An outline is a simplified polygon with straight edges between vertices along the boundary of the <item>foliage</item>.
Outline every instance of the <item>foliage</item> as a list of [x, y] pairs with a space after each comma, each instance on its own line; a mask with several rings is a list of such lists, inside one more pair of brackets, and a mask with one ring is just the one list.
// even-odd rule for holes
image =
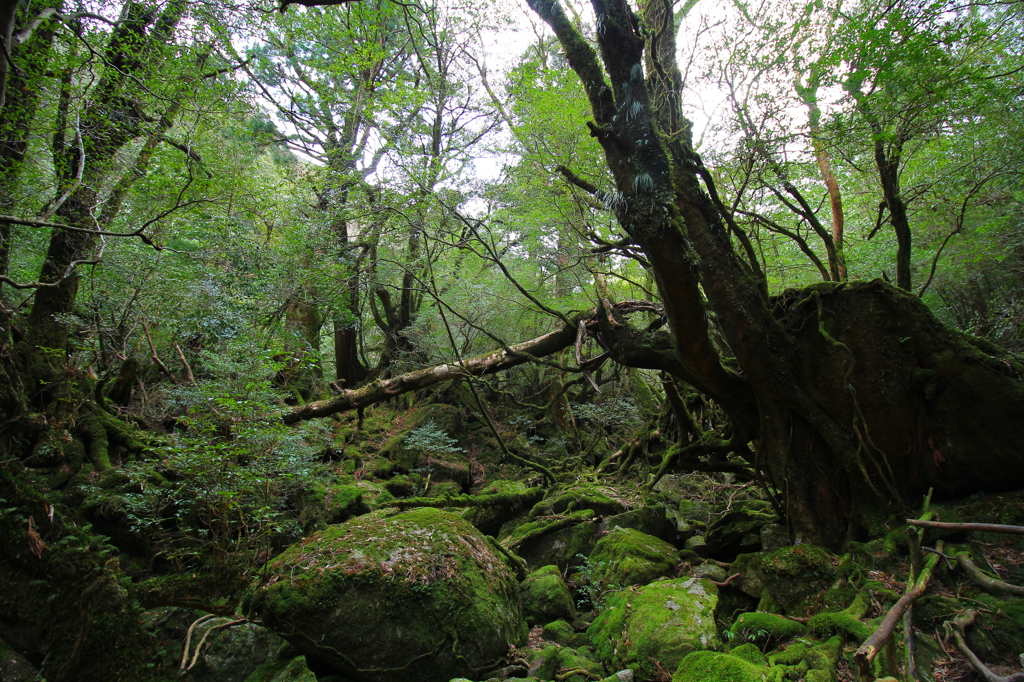
[[457, 454], [465, 451], [457, 445], [458, 441], [450, 436], [432, 420], [410, 431], [405, 440], [406, 447], [418, 449], [428, 453], [445, 454]]

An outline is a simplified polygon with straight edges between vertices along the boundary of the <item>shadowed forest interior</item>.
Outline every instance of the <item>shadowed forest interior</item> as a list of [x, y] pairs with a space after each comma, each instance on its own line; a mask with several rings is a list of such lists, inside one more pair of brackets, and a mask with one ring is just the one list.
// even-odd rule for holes
[[1024, 2], [923, 0], [714, 3], [707, 0], [307, 0], [282, 6], [259, 0], [2, 0], [0, 71], [0, 682], [286, 682], [612, 681], [659, 682], [1024, 681]]

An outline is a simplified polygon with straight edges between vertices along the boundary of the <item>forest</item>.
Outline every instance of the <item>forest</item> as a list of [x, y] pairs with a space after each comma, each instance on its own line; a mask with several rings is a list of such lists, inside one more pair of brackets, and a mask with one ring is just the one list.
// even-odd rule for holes
[[1018, 0], [517, 0], [1, 0], [0, 67], [0, 682], [484, 682], [1024, 681], [1024, 4]]

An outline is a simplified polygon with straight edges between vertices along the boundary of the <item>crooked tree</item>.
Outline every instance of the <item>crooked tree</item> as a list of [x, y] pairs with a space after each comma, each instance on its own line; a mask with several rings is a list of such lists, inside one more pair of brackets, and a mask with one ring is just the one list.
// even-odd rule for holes
[[[734, 248], [710, 174], [693, 148], [690, 124], [681, 113], [681, 74], [676, 62], [676, 27], [670, 0], [644, 0], [637, 11], [621, 0], [593, 0], [596, 47], [583, 36], [557, 0], [527, 0], [532, 10], [551, 27], [587, 94], [594, 119], [585, 123], [602, 147], [615, 188], [590, 188], [616, 210], [617, 220], [647, 256], [663, 302], [682, 378], [719, 403], [729, 413], [734, 443], [752, 443], [736, 448], [780, 493], [793, 535], [832, 548], [865, 534], [932, 487], [945, 496], [1024, 485], [1024, 422], [1024, 364], [996, 347], [943, 326], [915, 296], [882, 282], [824, 283], [770, 299], [758, 283], [752, 267]], [[713, 312], [728, 348], [717, 347], [709, 335], [708, 312]]]

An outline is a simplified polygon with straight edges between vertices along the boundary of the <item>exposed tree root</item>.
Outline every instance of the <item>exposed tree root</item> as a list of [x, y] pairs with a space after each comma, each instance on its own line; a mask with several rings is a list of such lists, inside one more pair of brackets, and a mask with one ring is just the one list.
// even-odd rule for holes
[[963, 631], [973, 623], [976, 616], [975, 610], [968, 610], [962, 616], [950, 621], [946, 621], [943, 625], [946, 637], [954, 639], [957, 647], [978, 674], [987, 682], [1024, 682], [1024, 673], [1016, 673], [1005, 677], [997, 675], [988, 668], [968, 647], [964, 638]]
[[963, 551], [956, 553], [956, 558], [959, 565], [976, 584], [985, 591], [998, 596], [1024, 597], [1024, 587], [1015, 585], [987, 576], [971, 559], [969, 553]]

